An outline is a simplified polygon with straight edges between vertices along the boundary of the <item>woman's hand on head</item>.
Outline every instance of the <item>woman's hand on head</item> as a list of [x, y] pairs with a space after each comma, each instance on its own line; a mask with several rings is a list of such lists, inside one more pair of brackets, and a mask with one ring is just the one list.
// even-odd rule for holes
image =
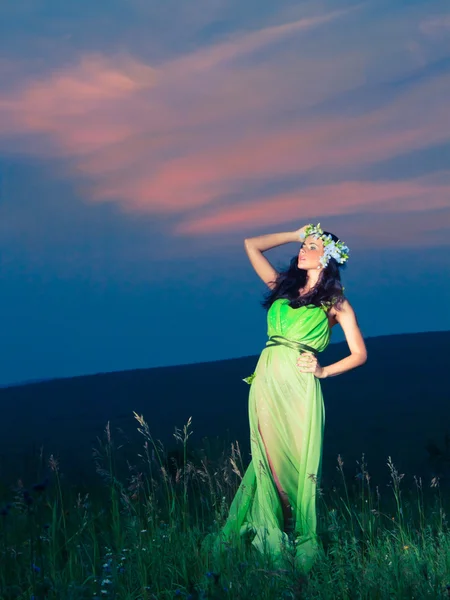
[[295, 230], [295, 233], [297, 237], [298, 241], [302, 241], [302, 234], [305, 234], [305, 231], [308, 226], [309, 225], [305, 225], [299, 228], [300, 229]]
[[301, 372], [306, 373], [313, 373], [315, 377], [320, 378], [326, 377], [324, 369], [319, 363], [317, 357], [313, 353], [309, 352], [303, 352], [299, 357], [296, 364]]

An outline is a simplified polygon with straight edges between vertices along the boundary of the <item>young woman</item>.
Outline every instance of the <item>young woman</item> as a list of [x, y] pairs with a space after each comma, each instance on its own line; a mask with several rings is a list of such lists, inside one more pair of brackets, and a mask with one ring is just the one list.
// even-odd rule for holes
[[[348, 260], [348, 248], [334, 235], [323, 231], [319, 226], [306, 225], [296, 231], [259, 236], [245, 240], [245, 250], [256, 272], [269, 288], [263, 307], [268, 309], [268, 341], [259, 358], [254, 374], [245, 380], [250, 383], [249, 408], [252, 458], [231, 506], [227, 520], [215, 542], [216, 551], [245, 535], [256, 549], [271, 551], [276, 561], [282, 560], [283, 548], [289, 533], [296, 539], [296, 563], [306, 571], [312, 566], [317, 550], [316, 521], [316, 493], [321, 471], [324, 422], [324, 408], [320, 379], [338, 375], [366, 363], [367, 352], [352, 306], [344, 296], [339, 269]], [[322, 366], [316, 355], [326, 348], [330, 340], [331, 330], [337, 323], [342, 327], [350, 350], [349, 356], [333, 364]], [[262, 253], [287, 242], [301, 242], [300, 249], [287, 270], [278, 273]]]

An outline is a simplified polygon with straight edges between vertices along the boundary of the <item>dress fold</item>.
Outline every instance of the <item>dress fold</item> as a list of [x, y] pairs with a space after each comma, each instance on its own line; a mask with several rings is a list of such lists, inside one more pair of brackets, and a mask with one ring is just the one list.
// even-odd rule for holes
[[331, 333], [325, 308], [312, 305], [295, 308], [290, 307], [287, 300], [277, 299], [270, 308], [267, 317], [269, 342], [261, 353], [251, 382], [249, 396], [249, 413], [251, 460], [232, 502], [226, 522], [215, 540], [214, 548], [218, 551], [225, 545], [239, 542], [244, 536], [258, 551], [271, 553], [275, 561], [283, 562], [283, 548], [288, 539], [280, 492], [291, 509], [293, 533], [296, 541], [296, 563], [304, 570], [311, 568], [318, 550], [316, 507], [317, 490], [320, 483], [325, 412], [320, 382], [312, 373], [301, 373], [296, 364], [299, 353], [305, 351], [322, 352], [328, 345]]

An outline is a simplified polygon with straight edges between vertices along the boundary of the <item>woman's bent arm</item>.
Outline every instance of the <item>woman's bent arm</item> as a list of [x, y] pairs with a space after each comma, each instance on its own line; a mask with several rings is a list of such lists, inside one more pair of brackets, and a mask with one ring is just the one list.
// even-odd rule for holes
[[345, 358], [328, 366], [322, 368], [322, 374], [318, 377], [322, 378], [339, 375], [345, 372], [360, 366], [366, 362], [367, 358], [367, 352], [364, 340], [357, 322], [355, 313], [348, 300], [345, 300], [340, 310], [335, 310], [335, 317], [343, 329], [351, 354]]
[[284, 244], [290, 242], [299, 242], [299, 231], [292, 231], [290, 232], [285, 232], [263, 235], [245, 239], [244, 243], [246, 252], [253, 267], [260, 278], [271, 288], [273, 288], [278, 275], [278, 273], [271, 263], [263, 256], [263, 252], [270, 249]]

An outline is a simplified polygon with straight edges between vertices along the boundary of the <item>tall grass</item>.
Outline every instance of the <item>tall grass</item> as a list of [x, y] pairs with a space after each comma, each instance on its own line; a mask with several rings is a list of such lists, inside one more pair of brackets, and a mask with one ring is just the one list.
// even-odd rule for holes
[[[445, 506], [448, 502], [436, 477], [426, 484], [416, 476], [410, 489], [404, 489], [404, 478], [389, 457], [386, 466], [390, 475], [390, 491], [381, 493], [372, 483], [363, 454], [356, 477], [347, 477], [342, 457], [338, 456], [337, 467], [338, 482], [327, 489], [318, 488], [318, 525], [322, 546], [313, 569], [305, 576], [286, 561], [286, 569], [274, 568], [271, 558], [244, 546], [229, 547], [217, 562], [200, 546], [206, 534], [218, 531], [226, 518], [229, 506], [244, 473], [244, 462], [238, 442], [231, 444], [231, 449], [212, 462], [208, 448], [196, 451], [190, 448], [191, 420], [181, 429], [175, 428], [174, 438], [181, 451], [170, 456], [159, 441], [154, 439], [143, 417], [135, 414], [143, 443], [133, 464], [124, 459], [108, 425], [94, 452], [94, 462], [101, 484], [98, 489], [80, 493], [64, 483], [59, 462], [52, 454], [46, 462], [50, 478], [27, 488], [20, 480], [0, 508], [0, 599], [68, 600], [101, 598], [131, 600], [182, 598], [251, 598], [266, 599], [281, 598], [342, 599], [449, 598], [450, 566], [450, 539]], [[292, 541], [287, 556], [296, 554]]]

